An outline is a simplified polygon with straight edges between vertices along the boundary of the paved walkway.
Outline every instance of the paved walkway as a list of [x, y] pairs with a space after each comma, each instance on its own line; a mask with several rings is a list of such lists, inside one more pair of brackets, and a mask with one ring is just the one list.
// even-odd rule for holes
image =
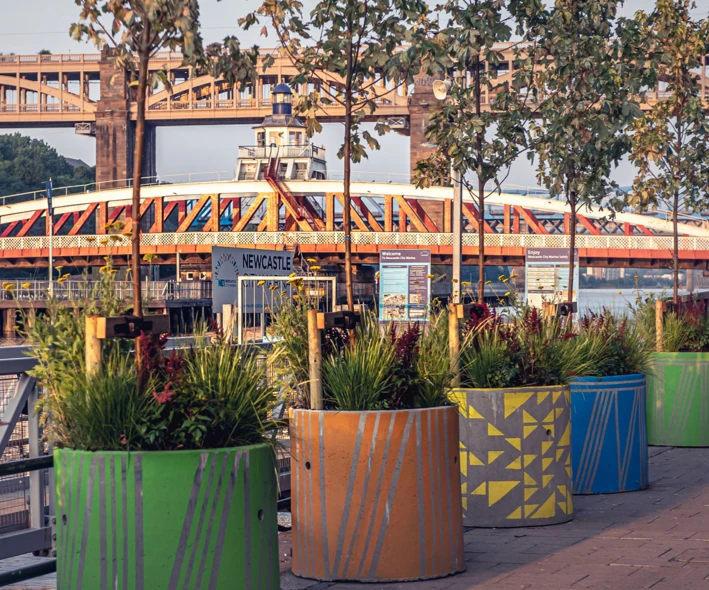
[[287, 571], [282, 576], [282, 588], [350, 590], [402, 588], [406, 590], [430, 589], [435, 590], [517, 590], [530, 589], [559, 590], [563, 589], [632, 590], [647, 588], [658, 590], [709, 589], [709, 449], [655, 448], [650, 449], [650, 489], [640, 492], [599, 496], [575, 496], [575, 519], [567, 524], [543, 527], [507, 529], [470, 529], [465, 534], [467, 572], [446, 579], [406, 584], [318, 584], [296, 578]]
[[[559, 590], [563, 589], [634, 590], [645, 588], [656, 590], [709, 590], [709, 449], [651, 448], [650, 473], [651, 487], [647, 491], [615, 495], [575, 497], [576, 518], [568, 524], [544, 527], [509, 529], [471, 529], [465, 533], [467, 572], [441, 580], [407, 584], [329, 584], [299, 579], [290, 574], [290, 533], [281, 534], [282, 589], [378, 590], [400, 588], [407, 590], [468, 590], [519, 590], [530, 589]], [[54, 575], [7, 587], [16, 590], [55, 590]], [[28, 557], [0, 562], [0, 571], [14, 568], [39, 558]]]

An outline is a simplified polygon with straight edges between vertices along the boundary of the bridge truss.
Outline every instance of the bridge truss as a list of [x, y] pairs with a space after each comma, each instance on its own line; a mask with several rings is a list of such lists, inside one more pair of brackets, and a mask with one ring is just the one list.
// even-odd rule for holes
[[[141, 208], [142, 252], [156, 255], [153, 264], [175, 264], [178, 252], [186, 263], [207, 264], [214, 244], [290, 250], [317, 258], [321, 264], [339, 263], [344, 255], [342, 182], [335, 181], [280, 182], [276, 189], [267, 181], [231, 181], [206, 183], [166, 184], [143, 187]], [[394, 247], [430, 247], [434, 263], [449, 263], [452, 255], [452, 188], [441, 187], [419, 190], [410, 185], [356, 181], [352, 186], [353, 253], [356, 263], [377, 263], [380, 249]], [[464, 256], [469, 264], [477, 254], [480, 223], [485, 227], [487, 264], [523, 264], [526, 247], [568, 247], [569, 213], [564, 202], [538, 197], [495, 192], [486, 199], [489, 206], [483, 218], [470, 198], [464, 200]], [[117, 265], [127, 264], [130, 253], [131, 217], [130, 188], [54, 197], [54, 230], [53, 247], [56, 264], [104, 266], [106, 256], [112, 256]], [[654, 217], [621, 212], [611, 219], [606, 210], [586, 209], [579, 215], [577, 228], [581, 265], [590, 266], [665, 268], [672, 257], [671, 223]], [[41, 198], [0, 206], [0, 267], [40, 267], [48, 265], [49, 244], [46, 200]], [[709, 229], [699, 220], [681, 224], [680, 257], [682, 267], [709, 269]]]

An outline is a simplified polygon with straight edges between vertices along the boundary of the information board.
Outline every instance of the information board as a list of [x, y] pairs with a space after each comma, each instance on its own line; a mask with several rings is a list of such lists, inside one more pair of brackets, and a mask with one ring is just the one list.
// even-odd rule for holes
[[380, 320], [385, 321], [426, 321], [430, 298], [430, 282], [431, 254], [430, 250], [381, 250], [380, 255], [380, 285], [379, 290]]
[[[286, 276], [293, 272], [293, 253], [286, 251], [273, 251], [258, 249], [246, 249], [214, 246], [212, 251], [213, 309], [216, 313], [221, 312], [224, 304], [235, 304], [237, 300], [237, 277], [242, 276]], [[247, 286], [243, 312], [249, 311], [261, 312], [263, 305], [260, 298], [253, 299], [252, 290]]]
[[[569, 273], [570, 265], [569, 249], [563, 248], [526, 248], [526, 265], [525, 292], [527, 305], [541, 308], [543, 301], [558, 303], [568, 302]], [[574, 269], [573, 292], [573, 301], [578, 301], [577, 295], [579, 286], [579, 258], [578, 249], [576, 249], [574, 255], [575, 264]]]

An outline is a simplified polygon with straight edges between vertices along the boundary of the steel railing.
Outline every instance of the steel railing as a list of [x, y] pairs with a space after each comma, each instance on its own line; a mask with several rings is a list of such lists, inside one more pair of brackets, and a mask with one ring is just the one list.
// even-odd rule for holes
[[[60, 300], [73, 301], [99, 298], [99, 281], [79, 279], [73, 280], [53, 281], [50, 296], [50, 288], [49, 281], [43, 281], [33, 280], [29, 281], [17, 280], [5, 281], [1, 282], [0, 299], [9, 300], [47, 300], [51, 297]], [[147, 302], [152, 301], [187, 301], [211, 299], [212, 295], [212, 281], [146, 281], [141, 283], [143, 300]], [[115, 281], [113, 285], [115, 294], [122, 299], [131, 300], [133, 296], [133, 284], [128, 281]]]

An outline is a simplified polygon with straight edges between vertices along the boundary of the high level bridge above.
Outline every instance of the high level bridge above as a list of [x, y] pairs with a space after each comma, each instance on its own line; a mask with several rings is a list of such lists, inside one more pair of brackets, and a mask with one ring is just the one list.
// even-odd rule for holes
[[[97, 180], [101, 182], [133, 176], [132, 150], [136, 107], [134, 92], [129, 86], [131, 74], [118, 67], [114, 56], [107, 50], [102, 53], [29, 55], [0, 55], [0, 128], [36, 128], [56, 126], [74, 126], [78, 133], [96, 137]], [[259, 122], [270, 112], [273, 88], [280, 83], [288, 82], [296, 73], [288, 58], [279, 56], [275, 50], [264, 50], [274, 56], [274, 63], [259, 75], [256, 84], [238, 88], [207, 75], [199, 75], [183, 65], [182, 54], [166, 52], [157, 54], [151, 64], [151, 70], [167, 69], [172, 88], [151, 89], [147, 102], [147, 120], [146, 153], [143, 174], [150, 177], [156, 175], [156, 126], [202, 124], [250, 124]], [[432, 94], [432, 78], [420, 75], [412, 87], [389, 88], [383, 83], [375, 85], [379, 105], [374, 117], [385, 118], [394, 131], [411, 137], [411, 166], [428, 152], [424, 133], [430, 110], [436, 102]], [[314, 80], [293, 89], [296, 94], [318, 89], [324, 93], [337, 94], [342, 85], [341, 79], [332, 76], [322, 83]], [[506, 45], [501, 45], [502, 60], [495, 67], [500, 85], [510, 81], [514, 67], [512, 50]], [[334, 104], [319, 114], [321, 121], [342, 121], [345, 113], [341, 107]], [[703, 98], [708, 96], [707, 59], [705, 55], [700, 74]], [[668, 93], [659, 85], [647, 95], [647, 104], [664, 99]], [[494, 90], [484, 90], [483, 105], [490, 103]]]

